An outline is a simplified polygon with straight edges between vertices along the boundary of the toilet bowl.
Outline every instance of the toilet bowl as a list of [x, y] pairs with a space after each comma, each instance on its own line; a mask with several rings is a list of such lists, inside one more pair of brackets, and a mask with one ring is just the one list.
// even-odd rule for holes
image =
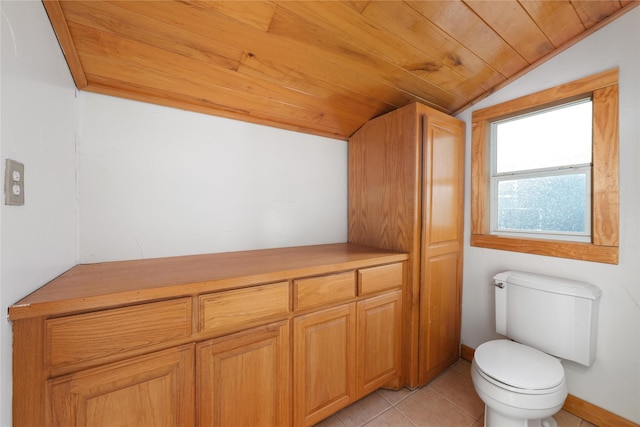
[[485, 343], [476, 349], [471, 370], [473, 384], [480, 398], [485, 404], [485, 427], [556, 427], [557, 425], [551, 416], [561, 409], [567, 395], [567, 388], [563, 367], [557, 359], [530, 347], [508, 340], [498, 340]]
[[568, 393], [564, 369], [558, 358], [588, 366], [595, 361], [597, 332], [598, 304], [602, 291], [592, 284], [530, 273], [513, 271], [508, 271], [494, 275], [496, 333], [510, 339], [498, 339], [481, 344], [475, 351], [471, 372], [473, 384], [479, 396], [485, 404], [485, 427], [558, 427], [551, 416], [560, 410]]

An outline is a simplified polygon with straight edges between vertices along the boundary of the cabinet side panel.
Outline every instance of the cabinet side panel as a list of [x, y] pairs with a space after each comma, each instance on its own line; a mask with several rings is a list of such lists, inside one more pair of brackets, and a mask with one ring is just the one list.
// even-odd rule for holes
[[361, 244], [409, 253], [403, 289], [403, 309], [402, 370], [403, 382], [413, 386], [417, 385], [419, 273], [420, 248], [421, 174], [421, 123], [416, 110], [416, 104], [412, 104], [377, 118], [364, 125], [349, 141], [349, 242]]
[[417, 236], [419, 214], [420, 146], [417, 142], [419, 125], [414, 106], [408, 106], [372, 120], [352, 136], [349, 142], [349, 242], [405, 252], [409, 252], [416, 249], [415, 243]]
[[17, 427], [22, 426], [39, 426], [44, 425], [45, 387], [46, 373], [44, 367], [44, 322], [42, 318], [32, 318], [13, 321], [13, 425]]

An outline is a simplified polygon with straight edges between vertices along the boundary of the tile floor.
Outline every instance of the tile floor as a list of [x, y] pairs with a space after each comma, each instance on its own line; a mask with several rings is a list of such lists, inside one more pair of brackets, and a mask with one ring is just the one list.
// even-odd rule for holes
[[[475, 392], [470, 375], [470, 362], [461, 360], [424, 387], [416, 390], [402, 389], [398, 391], [380, 390], [371, 394], [320, 423], [315, 427], [483, 427], [483, 419], [484, 405]], [[595, 426], [565, 411], [561, 411], [554, 416], [560, 427], [595, 427]]]

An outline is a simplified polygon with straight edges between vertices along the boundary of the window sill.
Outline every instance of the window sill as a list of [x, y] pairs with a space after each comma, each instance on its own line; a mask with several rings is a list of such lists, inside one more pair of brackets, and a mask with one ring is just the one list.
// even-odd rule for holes
[[471, 246], [540, 255], [612, 264], [618, 264], [619, 247], [615, 246], [602, 246], [591, 243], [584, 243], [553, 240], [529, 239], [516, 238], [482, 234], [476, 234], [471, 236]]

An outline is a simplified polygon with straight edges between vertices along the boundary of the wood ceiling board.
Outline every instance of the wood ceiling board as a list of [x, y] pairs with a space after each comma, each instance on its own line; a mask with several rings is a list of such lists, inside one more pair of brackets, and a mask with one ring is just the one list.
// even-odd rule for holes
[[575, 9], [569, 0], [557, 0], [553, 1], [545, 0], [527, 0], [519, 2], [522, 6], [538, 25], [555, 47], [559, 47], [585, 31], [585, 27], [582, 23]]
[[[183, 19], [189, 22], [190, 30], [206, 38], [216, 39], [220, 43], [234, 45], [240, 48], [246, 53], [267, 62], [279, 63], [305, 74], [333, 83], [341, 87], [347, 87], [365, 95], [374, 97], [389, 105], [402, 106], [416, 99], [388, 85], [384, 85], [378, 80], [366, 73], [357, 73], [347, 64], [343, 64], [341, 60], [330, 62], [320, 54], [323, 52], [304, 43], [298, 43], [271, 33], [264, 33], [235, 20], [229, 20], [213, 9], [204, 14], [186, 4], [170, 2], [163, 2], [145, 13], [157, 20], [171, 26], [180, 25]], [[122, 7], [137, 11], [145, 11], [147, 8], [144, 2], [123, 2]], [[343, 139], [347, 139], [349, 135], [345, 135]], [[330, 104], [327, 109], [333, 109]]]
[[227, 44], [223, 44], [177, 26], [173, 26], [120, 7], [126, 2], [74, 2], [70, 8], [68, 3], [63, 3], [63, 10], [68, 22], [80, 24], [108, 33], [159, 48], [191, 58], [207, 62], [214, 66], [230, 69], [237, 69], [242, 55], [242, 50]]
[[343, 4], [359, 13], [361, 13], [367, 5], [369, 2], [369, 0], [366, 0], [362, 1], [342, 1]]
[[484, 1], [464, 0], [465, 4], [470, 8], [489, 25], [529, 63], [534, 63], [554, 50], [554, 47], [547, 37], [517, 1]]
[[[414, 101], [418, 101], [442, 110], [451, 112], [464, 99], [398, 66], [379, 56], [368, 54], [357, 46], [340, 43], [333, 34], [299, 16], [282, 9], [277, 9], [269, 31], [270, 34], [276, 34], [292, 42], [314, 49], [321, 58], [331, 64], [342, 64], [349, 73], [354, 73], [375, 78], [379, 84], [388, 85], [398, 91], [410, 94]], [[333, 46], [333, 49], [324, 49], [326, 45]], [[302, 21], [304, 21], [304, 25], [293, 25]]]
[[[298, 1], [278, 1], [279, 6], [291, 13], [297, 15], [310, 23], [325, 30], [317, 36], [331, 34], [331, 38], [326, 42], [332, 42], [331, 46], [325, 45], [324, 49], [343, 49], [348, 54], [365, 55], [369, 53], [385, 59], [394, 64], [401, 66], [406, 63], [414, 63], [424, 59], [424, 54], [410, 46], [393, 34], [387, 32], [364, 19], [360, 13], [339, 2], [330, 2], [322, 3]], [[286, 29], [281, 29], [279, 33], [286, 33]]]
[[212, 10], [239, 21], [254, 27], [259, 30], [266, 32], [269, 27], [275, 7], [274, 3], [262, 1], [249, 1], [245, 0], [241, 1], [216, 1], [188, 0], [185, 2], [194, 7]]
[[[403, 43], [391, 34], [385, 34], [362, 20], [359, 15], [337, 2], [323, 3], [320, 7], [314, 3], [308, 2], [279, 2], [280, 5], [290, 13], [283, 12], [275, 18], [270, 32], [276, 34], [291, 35], [291, 22], [302, 18], [313, 23], [313, 28], [309, 28], [306, 33], [298, 35], [296, 39], [309, 43], [322, 50], [330, 50], [339, 51], [344, 55], [351, 57], [359, 57], [367, 59], [372, 53], [383, 62], [388, 62], [401, 68], [405, 65], [423, 61], [424, 54]], [[332, 62], [333, 78], [344, 80], [354, 74], [352, 67], [346, 68], [339, 65], [344, 61], [339, 60]], [[406, 96], [401, 100], [395, 100], [391, 98], [381, 98], [388, 104], [393, 104], [397, 107], [405, 105], [416, 100], [413, 96]], [[423, 79], [447, 92], [448, 88], [444, 86], [445, 80], [439, 82], [432, 79]], [[372, 73], [378, 68], [374, 63]], [[397, 89], [389, 88], [393, 91], [397, 93]], [[371, 89], [367, 89], [367, 94], [371, 93]], [[298, 61], [299, 66], [304, 61]], [[307, 68], [307, 72], [314, 72]]]
[[237, 72], [259, 78], [269, 82], [320, 98], [320, 102], [325, 102], [348, 115], [357, 114], [358, 118], [367, 117], [375, 117], [395, 109], [398, 105], [387, 104], [374, 97], [365, 95], [313, 77], [308, 74], [291, 69], [283, 62], [270, 61], [254, 54], [244, 54]]
[[382, 28], [386, 28], [389, 32], [397, 35], [409, 44], [426, 53], [436, 59], [436, 63], [426, 66], [427, 72], [430, 67], [438, 68], [441, 63], [448, 74], [463, 76], [470, 84], [476, 85], [477, 90], [471, 90], [470, 85], [466, 85], [468, 90], [465, 95], [465, 99], [474, 98], [484, 91], [505, 80], [505, 78], [491, 68], [479, 58], [428, 20], [409, 5], [405, 3], [381, 2], [371, 2], [363, 12], [363, 16], [373, 21]]
[[460, 0], [452, 0], [448, 1], [412, 1], [406, 2], [413, 8], [436, 25], [451, 37], [473, 52], [491, 67], [500, 73], [506, 78], [525, 68], [529, 64], [516, 51], [497, 34], [488, 25]]
[[571, 2], [574, 7], [584, 26], [588, 29], [605, 19], [619, 10], [622, 6], [618, 0], [599, 0], [595, 1], [581, 0], [572, 0]]
[[[89, 75], [92, 83], [84, 88], [85, 91], [123, 98], [153, 104], [211, 115], [273, 127], [276, 122], [272, 119], [251, 116], [251, 111], [234, 110], [228, 106], [216, 103], [211, 100], [200, 98], [196, 99], [179, 93], [150, 88], [127, 82], [118, 81], [111, 78], [105, 79], [100, 76]], [[342, 133], [325, 131], [320, 129], [310, 129], [308, 124], [298, 125], [278, 123], [279, 128], [336, 139], [343, 139]]]
[[57, 1], [45, 1], [43, 3], [48, 16], [53, 27], [71, 73], [75, 84], [79, 90], [89, 85], [76, 50], [73, 39], [68, 29], [65, 16], [62, 10], [61, 4]]
[[[346, 54], [361, 56], [375, 55], [381, 59], [418, 75], [418, 77], [436, 86], [457, 96], [468, 97], [470, 93], [482, 93], [483, 89], [463, 77], [434, 58], [403, 40], [395, 34], [386, 30], [374, 22], [365, 19], [358, 13], [339, 2], [330, 2], [319, 4], [312, 2], [297, 2], [286, 1], [277, 3], [282, 7], [316, 25], [322, 27], [325, 31], [320, 34], [316, 32], [318, 38], [315, 44], [331, 50], [344, 50]], [[286, 34], [289, 27], [285, 21], [279, 33]]]
[[[146, 0], [116, 1], [90, 0], [43, 0], [77, 88], [345, 140], [367, 120], [415, 101], [455, 114], [515, 79], [638, 5], [638, 1], [538, 0], [356, 1], [321, 2], [313, 0], [250, 1]], [[92, 28], [94, 41], [74, 38], [88, 36], [78, 27]]]
[[[247, 111], [259, 117], [299, 126], [303, 124], [320, 129], [330, 129], [334, 133], [344, 132], [346, 128], [351, 129], [357, 128], [358, 120], [345, 125], [348, 120], [340, 115], [330, 115], [315, 108], [313, 98], [256, 80], [222, 68], [210, 67], [198, 61], [140, 43], [125, 39], [71, 22], [69, 27], [75, 39], [86, 73], [108, 77], [170, 92], [174, 91], [196, 98], [214, 99], [217, 104], [227, 105], [238, 111]], [[287, 99], [288, 103], [282, 103], [280, 99]]]

